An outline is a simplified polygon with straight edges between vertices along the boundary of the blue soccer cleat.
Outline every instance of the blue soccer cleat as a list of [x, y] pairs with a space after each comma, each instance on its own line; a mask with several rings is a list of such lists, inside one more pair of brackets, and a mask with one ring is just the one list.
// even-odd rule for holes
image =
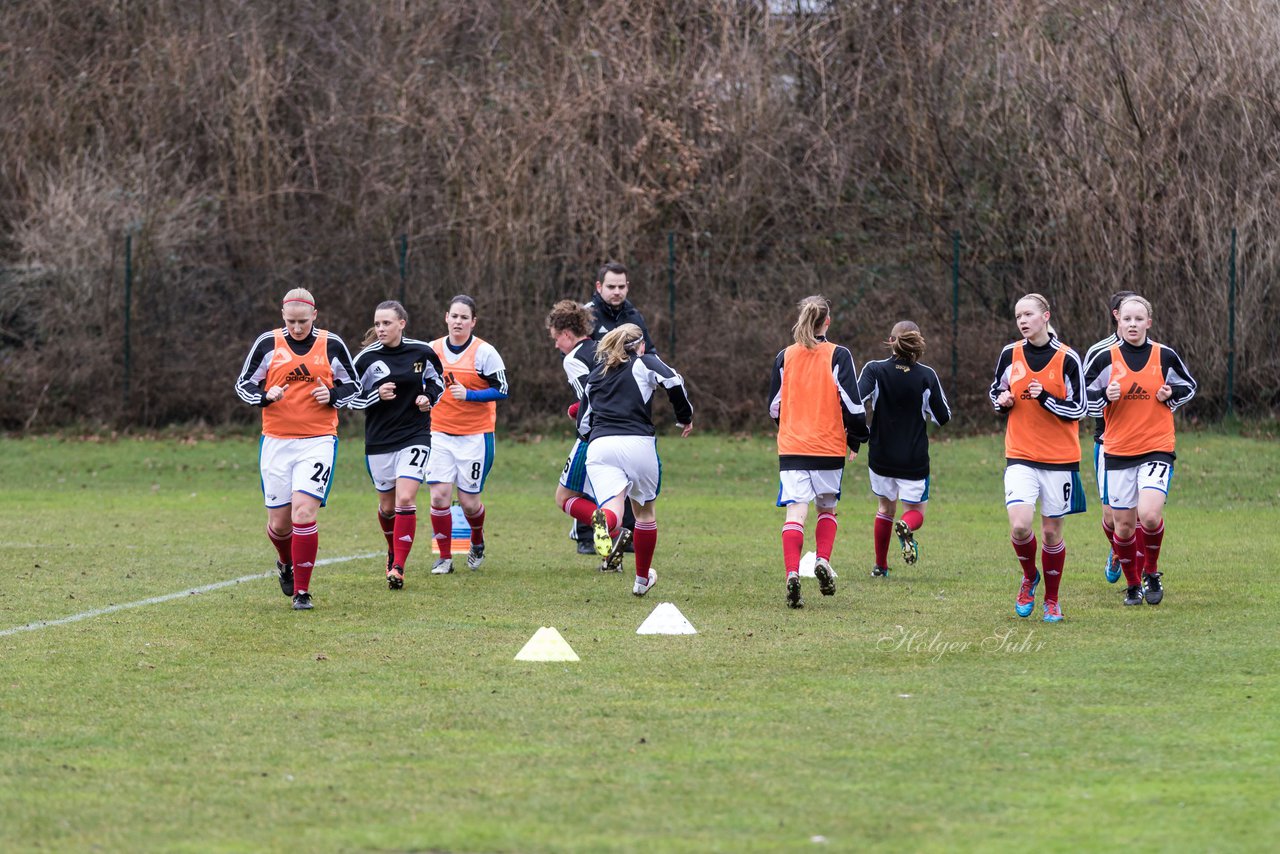
[[1035, 600], [1035, 593], [1041, 577], [1037, 570], [1033, 579], [1029, 580], [1024, 577], [1016, 602], [1015, 613], [1020, 617], [1028, 617], [1034, 608]]
[[1105, 577], [1108, 583], [1116, 583], [1122, 575], [1122, 570], [1120, 562], [1113, 551], [1109, 553], [1107, 561], [1104, 568]]

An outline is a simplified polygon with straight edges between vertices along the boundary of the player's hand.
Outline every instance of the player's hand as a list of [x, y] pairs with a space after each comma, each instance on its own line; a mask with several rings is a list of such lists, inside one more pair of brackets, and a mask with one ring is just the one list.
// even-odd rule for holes
[[850, 450], [848, 456], [848, 460], [852, 461], [856, 459], [858, 455], [858, 451], [854, 450]]
[[693, 425], [694, 424], [690, 423], [685, 425], [677, 424], [677, 426], [681, 428], [681, 437], [686, 438], [690, 435], [693, 430]]
[[395, 385], [391, 382], [387, 382], [378, 387], [378, 394], [380, 399], [386, 401], [394, 400], [396, 398]]
[[320, 382], [316, 388], [312, 390], [311, 394], [315, 401], [322, 405], [329, 405], [331, 398], [330, 388]]
[[288, 387], [288, 383], [282, 386], [274, 386], [267, 390], [264, 398], [269, 402], [278, 402], [283, 396]]
[[458, 383], [456, 383], [449, 386], [448, 391], [455, 400], [461, 401], [465, 400], [467, 391], [466, 387]]
[[996, 405], [1003, 409], [1011, 408], [1014, 404], [1014, 398], [1009, 390], [1005, 390], [997, 397]]
[[1028, 393], [1034, 398], [1038, 397], [1043, 390], [1043, 387], [1039, 380], [1032, 380], [1028, 387]]
[[1121, 384], [1117, 381], [1113, 381], [1106, 387], [1106, 396], [1108, 400], [1113, 402], [1119, 400], [1121, 393]]
[[429, 396], [425, 395], [420, 395], [415, 398], [415, 404], [418, 409], [423, 412], [427, 412], [432, 408]]
[[1158, 390], [1156, 394], [1156, 399], [1160, 402], [1166, 402], [1172, 395], [1173, 391], [1171, 386], [1167, 383], [1164, 383]]

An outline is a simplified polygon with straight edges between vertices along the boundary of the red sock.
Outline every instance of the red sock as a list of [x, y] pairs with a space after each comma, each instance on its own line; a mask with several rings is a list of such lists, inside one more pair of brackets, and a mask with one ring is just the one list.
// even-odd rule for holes
[[1030, 580], [1035, 578], [1036, 572], [1035, 560], [1037, 548], [1037, 541], [1033, 533], [1027, 540], [1021, 542], [1011, 538], [1011, 542], [1018, 560], [1021, 566], [1025, 579]]
[[485, 517], [485, 507], [482, 503], [474, 516], [464, 513], [465, 518], [470, 526], [471, 530], [470, 542], [478, 545], [484, 543], [483, 528]]
[[1161, 520], [1156, 531], [1147, 531], [1140, 526], [1136, 529], [1144, 539], [1144, 564], [1141, 569], [1141, 573], [1156, 573], [1158, 569], [1158, 560], [1165, 530], [1163, 520]]
[[1102, 522], [1102, 529], [1107, 542], [1109, 551], [1114, 551], [1114, 540], [1115, 530], [1113, 526], [1108, 526], [1104, 518]]
[[452, 557], [452, 512], [450, 507], [442, 508], [431, 507], [431, 518], [433, 537], [437, 544], [441, 558], [448, 559]]
[[815, 532], [816, 544], [816, 556], [830, 561], [831, 555], [838, 528], [837, 518], [835, 512], [821, 511], [818, 516]]
[[616, 537], [619, 530], [619, 520], [617, 514], [610, 510], [605, 508], [599, 508], [602, 509], [605, 517], [608, 530], [611, 537]]
[[387, 547], [389, 552], [393, 551], [394, 543], [394, 534], [395, 516], [394, 511], [391, 516], [384, 516], [380, 508], [377, 515], [380, 528], [383, 533], [387, 543]]
[[1126, 541], [1121, 541], [1117, 538], [1113, 542], [1115, 557], [1120, 563], [1127, 585], [1134, 586], [1140, 583], [1140, 574], [1135, 567], [1136, 537], [1132, 537]]
[[799, 565], [804, 538], [804, 526], [797, 522], [785, 522], [782, 529], [782, 541], [785, 570], [788, 575], [799, 570]]
[[292, 529], [287, 533], [280, 535], [276, 534], [268, 523], [267, 528], [268, 537], [277, 551], [279, 561], [288, 564], [292, 562], [292, 548], [291, 543], [292, 533]]
[[569, 498], [562, 507], [563, 511], [580, 524], [590, 525], [595, 508], [594, 504], [583, 498], [575, 496]]
[[633, 531], [633, 540], [636, 574], [638, 578], [647, 580], [657, 540], [657, 525], [656, 520], [652, 522], [636, 522]]
[[924, 517], [921, 511], [912, 509], [904, 512], [901, 518], [913, 532], [919, 529], [923, 526]]
[[1136, 577], [1140, 577], [1146, 570], [1147, 547], [1146, 540], [1147, 535], [1143, 527], [1139, 523], [1135, 525], [1135, 541], [1136, 539], [1134, 566]]
[[314, 522], [305, 526], [295, 526], [292, 539], [292, 559], [294, 570], [294, 593], [309, 591], [309, 583], [315, 563], [318, 550], [318, 524]]
[[403, 568], [406, 564], [416, 533], [416, 505], [396, 506], [393, 522], [393, 563]]
[[875, 559], [875, 566], [880, 567], [887, 567], [887, 553], [893, 526], [893, 519], [885, 514], [877, 513], [874, 520], [873, 532]]
[[1045, 587], [1044, 602], [1058, 601], [1058, 592], [1066, 557], [1065, 539], [1054, 546], [1044, 545], [1041, 550], [1041, 557]]

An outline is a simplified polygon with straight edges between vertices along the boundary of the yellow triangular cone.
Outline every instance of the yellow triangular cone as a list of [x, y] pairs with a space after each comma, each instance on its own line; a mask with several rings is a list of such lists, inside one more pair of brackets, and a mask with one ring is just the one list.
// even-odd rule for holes
[[529, 661], [579, 661], [579, 658], [569, 645], [554, 627], [541, 627], [537, 631], [517, 654], [514, 660]]

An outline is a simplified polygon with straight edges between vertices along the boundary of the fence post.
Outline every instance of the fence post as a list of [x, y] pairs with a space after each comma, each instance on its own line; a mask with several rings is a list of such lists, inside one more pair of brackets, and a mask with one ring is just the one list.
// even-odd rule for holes
[[407, 234], [402, 233], [399, 237], [398, 265], [400, 281], [400, 291], [399, 300], [402, 305], [406, 304], [407, 280], [407, 264], [408, 242]]
[[677, 336], [676, 327], [676, 296], [675, 273], [676, 258], [675, 249], [675, 236], [674, 231], [669, 231], [667, 236], [668, 250], [668, 278], [670, 325], [670, 358], [674, 360], [675, 356]]
[[1231, 233], [1231, 243], [1229, 265], [1228, 343], [1227, 366], [1226, 414], [1229, 418], [1233, 413], [1234, 364], [1235, 356], [1235, 304], [1237, 273], [1237, 228], [1233, 227]]
[[125, 266], [124, 295], [123, 367], [123, 391], [124, 403], [127, 411], [130, 399], [131, 367], [131, 308], [133, 277], [132, 256], [132, 230], [127, 230], [125, 236], [124, 258]]
[[954, 231], [952, 235], [953, 252], [951, 269], [952, 277], [952, 357], [951, 386], [953, 396], [959, 394], [958, 387], [958, 315], [961, 235], [959, 231]]

